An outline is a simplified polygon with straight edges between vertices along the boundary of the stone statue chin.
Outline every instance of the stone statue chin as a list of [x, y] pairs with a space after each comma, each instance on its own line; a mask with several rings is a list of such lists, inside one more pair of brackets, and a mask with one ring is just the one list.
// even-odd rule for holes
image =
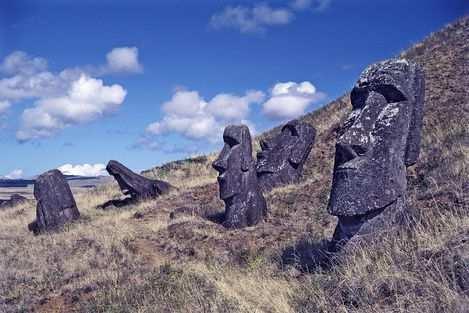
[[267, 210], [265, 200], [259, 188], [255, 169], [255, 165], [252, 155], [252, 151], [251, 138], [248, 127], [244, 125], [230, 125], [225, 128], [223, 138], [225, 144], [219, 156], [212, 164], [215, 170], [219, 171], [218, 181], [219, 185], [220, 197], [225, 203], [226, 211], [225, 210], [224, 226], [231, 228], [239, 228], [254, 225], [261, 221], [265, 215]]
[[332, 188], [328, 208], [329, 213], [338, 217], [339, 221], [334, 236], [334, 241], [348, 240], [356, 234], [365, 234], [383, 228], [388, 224], [395, 224], [399, 214], [403, 213], [407, 186], [406, 175], [406, 167], [414, 164], [419, 156], [420, 136], [423, 114], [424, 82], [422, 71], [416, 65], [405, 60], [389, 60], [369, 66], [361, 75], [351, 93], [352, 111], [339, 132], [336, 145], [335, 161]]
[[279, 135], [269, 140], [261, 140], [261, 150], [257, 155], [257, 164], [256, 168], [259, 181], [262, 190], [267, 191], [275, 187], [287, 184], [298, 182], [302, 174], [304, 164], [313, 146], [315, 137], [315, 129], [307, 124], [294, 120], [287, 123], [282, 129]]

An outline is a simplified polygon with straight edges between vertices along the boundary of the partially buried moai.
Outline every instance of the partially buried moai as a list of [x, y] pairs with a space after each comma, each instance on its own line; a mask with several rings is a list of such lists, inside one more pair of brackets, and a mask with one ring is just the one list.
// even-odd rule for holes
[[55, 169], [41, 174], [36, 180], [34, 184], [34, 195], [37, 201], [36, 214], [36, 220], [29, 224], [28, 228], [36, 234], [41, 232], [59, 230], [62, 226], [79, 218], [80, 214], [70, 188], [64, 176], [59, 170]]
[[415, 164], [419, 156], [424, 100], [424, 78], [421, 69], [415, 64], [402, 59], [393, 59], [371, 65], [361, 75], [351, 93], [351, 101], [353, 109], [339, 133], [337, 138], [332, 188], [328, 208], [330, 214], [337, 216], [339, 220], [333, 238], [335, 246], [340, 247], [339, 243], [344, 244], [355, 235], [364, 235], [393, 228], [401, 223], [406, 215], [406, 167]]
[[219, 156], [212, 164], [215, 170], [219, 171], [218, 181], [219, 185], [220, 197], [225, 203], [225, 215], [223, 225], [229, 228], [240, 228], [254, 225], [260, 222], [266, 214], [267, 208], [265, 200], [260, 190], [256, 174], [255, 162], [252, 156], [252, 146], [250, 133], [248, 127], [244, 125], [230, 125], [225, 128], [223, 136], [224, 142], [224, 146]]
[[260, 186], [264, 191], [268, 191], [275, 187], [287, 184], [298, 182], [301, 177], [303, 170], [303, 166], [312, 149], [315, 138], [315, 130], [312, 126], [294, 119], [283, 126], [280, 133], [275, 137], [269, 140], [260, 140], [261, 150], [257, 155], [257, 164], [256, 168]]

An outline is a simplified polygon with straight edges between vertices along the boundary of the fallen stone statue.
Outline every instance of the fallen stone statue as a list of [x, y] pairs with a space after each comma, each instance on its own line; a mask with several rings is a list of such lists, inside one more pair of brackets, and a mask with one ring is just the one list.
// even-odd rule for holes
[[172, 187], [169, 183], [162, 181], [149, 179], [135, 173], [117, 161], [113, 160], [108, 162], [106, 169], [110, 175], [112, 175], [116, 180], [123, 194], [130, 197], [119, 200], [110, 200], [99, 207], [104, 209], [109, 206], [113, 205], [117, 207], [144, 200], [153, 199], [161, 195], [168, 193]]
[[333, 238], [333, 245], [338, 248], [352, 238], [393, 228], [406, 219], [406, 191], [407, 187], [406, 168], [416, 163], [419, 155], [424, 99], [424, 79], [422, 71], [416, 64], [403, 60], [393, 59], [371, 65], [361, 75], [351, 93], [352, 110], [345, 123], [339, 131], [336, 146], [333, 180], [328, 209], [330, 214], [337, 216], [339, 220]]
[[315, 138], [315, 129], [307, 124], [294, 120], [287, 123], [282, 129], [279, 135], [269, 140], [261, 140], [260, 143], [262, 151], [257, 154], [257, 164], [256, 168], [260, 186], [263, 191], [268, 191], [275, 187], [298, 182], [301, 177], [303, 170], [303, 166], [312, 149]]
[[36, 234], [47, 231], [59, 230], [62, 226], [79, 218], [80, 214], [77, 207], [71, 190], [64, 176], [59, 170], [55, 169], [41, 174], [36, 180], [34, 186], [34, 195], [37, 201], [36, 214], [36, 220], [28, 225], [28, 229]]
[[4, 200], [0, 200], [0, 209], [12, 207], [20, 204], [25, 203], [29, 200], [28, 199], [18, 194], [14, 194], [10, 196], [10, 199]]
[[257, 224], [263, 219], [267, 212], [267, 208], [266, 203], [259, 186], [255, 166], [255, 162], [252, 156], [252, 147], [251, 138], [248, 127], [244, 125], [230, 125], [225, 128], [223, 136], [224, 142], [224, 146], [219, 156], [212, 164], [213, 168], [219, 172], [218, 178], [220, 197], [225, 203], [225, 213], [223, 225], [229, 228], [240, 228]]

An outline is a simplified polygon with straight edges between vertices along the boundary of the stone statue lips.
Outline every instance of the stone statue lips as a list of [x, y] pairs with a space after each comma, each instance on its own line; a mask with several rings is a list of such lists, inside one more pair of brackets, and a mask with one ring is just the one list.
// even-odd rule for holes
[[225, 171], [221, 173], [217, 178], [218, 183], [220, 184], [220, 188], [225, 188], [226, 184], [226, 171]]

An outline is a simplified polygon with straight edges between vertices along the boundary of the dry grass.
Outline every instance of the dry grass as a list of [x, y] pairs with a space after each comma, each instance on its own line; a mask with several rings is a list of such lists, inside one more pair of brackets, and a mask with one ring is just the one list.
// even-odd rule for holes
[[[463, 313], [469, 305], [469, 273], [469, 206], [461, 206], [454, 210], [436, 206], [432, 200], [420, 209], [422, 216], [412, 230], [360, 246], [328, 268], [318, 268], [304, 274], [293, 268], [298, 264], [282, 265], [276, 255], [250, 255], [242, 265], [213, 263], [195, 259], [190, 262], [170, 264], [168, 259], [150, 246], [139, 246], [141, 237], [150, 238], [175, 222], [168, 219], [138, 221], [132, 217], [135, 212], [144, 210], [152, 204], [147, 203], [120, 211], [107, 212], [97, 211], [92, 207], [80, 207], [83, 216], [81, 221], [66, 228], [63, 232], [34, 237], [24, 227], [33, 217], [31, 206], [19, 206], [0, 213], [0, 290], [0, 309], [4, 312], [29, 312], [33, 308], [40, 312], [281, 312], [446, 312]], [[278, 194], [291, 192], [293, 187], [287, 187], [273, 192]]]
[[185, 189], [208, 184], [216, 181], [217, 173], [212, 167], [211, 165], [217, 156], [214, 152], [206, 156], [202, 156], [178, 161], [168, 163], [162, 166], [153, 168], [149, 170], [142, 172], [143, 175], [149, 178], [164, 180], [178, 188]]

